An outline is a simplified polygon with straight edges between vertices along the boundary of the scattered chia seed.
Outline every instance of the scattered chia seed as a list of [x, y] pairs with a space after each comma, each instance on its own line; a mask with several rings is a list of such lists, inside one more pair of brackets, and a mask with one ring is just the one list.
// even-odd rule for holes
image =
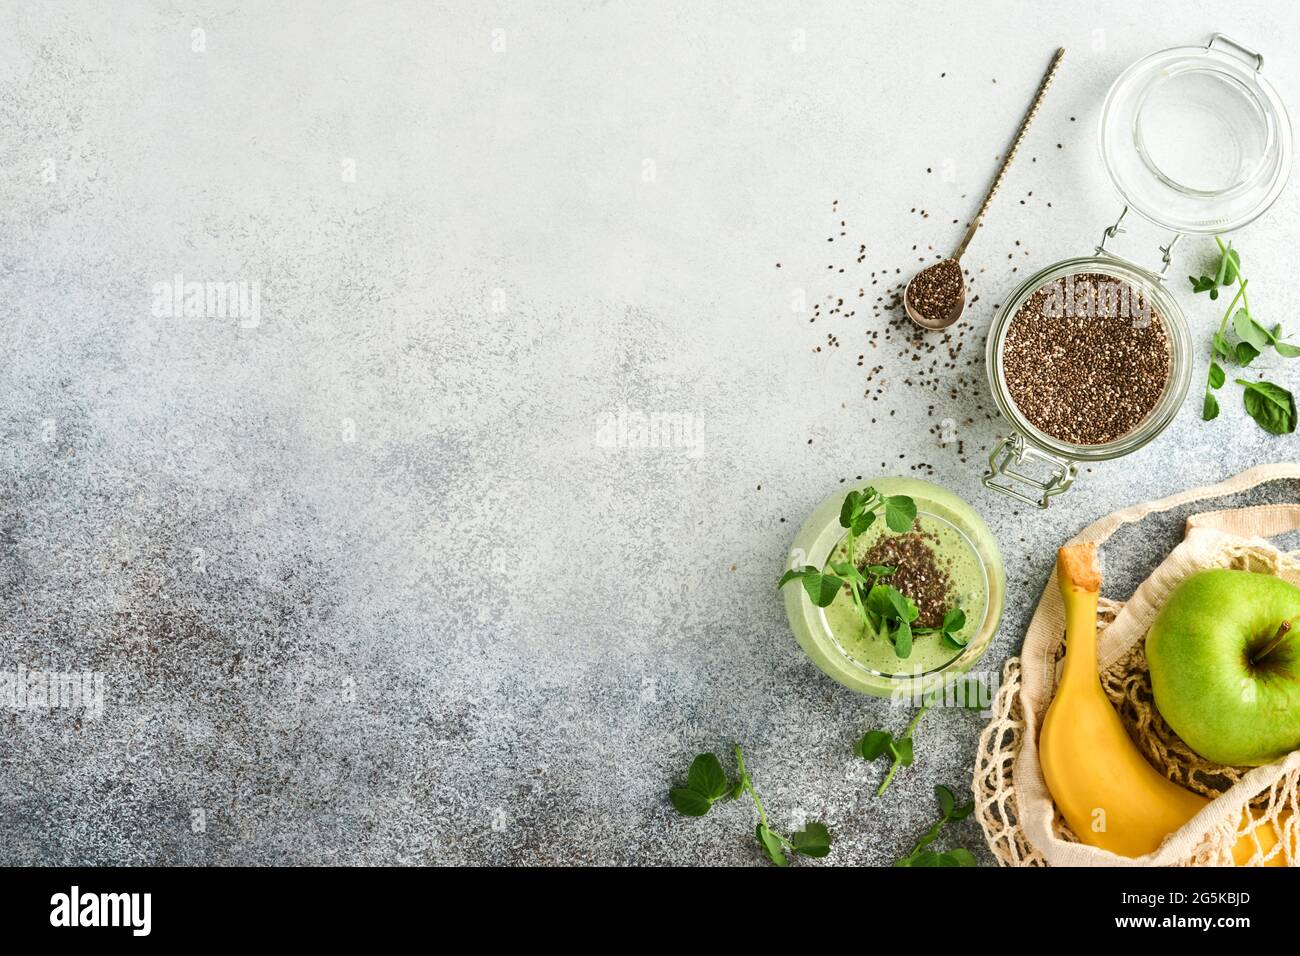
[[[973, 428], [978, 421], [997, 421], [1001, 417], [986, 388], [983, 354], [983, 322], [1000, 307], [975, 291], [986, 274], [1001, 271], [990, 267], [962, 270], [971, 320], [938, 332], [922, 330], [905, 314], [906, 276], [916, 266], [891, 266], [879, 261], [866, 242], [847, 239], [845, 243], [819, 244], [818, 258], [831, 250], [845, 250], [824, 268], [845, 281], [824, 284], [821, 291], [810, 299], [805, 324], [818, 324], [816, 339], [798, 346], [818, 355], [818, 361], [832, 360], [840, 343], [857, 346], [857, 356], [849, 349], [845, 358], [855, 361], [862, 379], [861, 400], [869, 403], [871, 425], [881, 424], [896, 416], [895, 401], [913, 402], [923, 393], [939, 404], [927, 402], [936, 444], [966, 464], [980, 450], [969, 441], [963, 445], [942, 439], [937, 423], [950, 417], [961, 427]], [[930, 242], [907, 243], [911, 263], [943, 260]], [[854, 229], [839, 200], [830, 203], [832, 233], [852, 234]], [[918, 460], [907, 465], [910, 471], [926, 476], [937, 474], [935, 464]], [[913, 205], [910, 214], [930, 218], [927, 211]], [[835, 329], [833, 344], [824, 337], [827, 325]], [[791, 262], [797, 276], [801, 268], [783, 256], [778, 269]], [[964, 408], [963, 414], [953, 414], [958, 407]], [[890, 465], [882, 461], [882, 472]]]
[[[1163, 318], [1138, 289], [1114, 277], [1093, 273], [1072, 275], [1073, 293], [1062, 279], [1048, 284], [1033, 293], [1011, 320], [1001, 354], [1007, 390], [1016, 407], [1036, 428], [1062, 441], [1077, 445], [1098, 445], [1112, 442], [1133, 431], [1152, 411], [1166, 388], [1171, 365], [1171, 349]], [[1061, 314], [1060, 303], [1083, 297], [1084, 303], [1105, 301], [1104, 286], [1117, 291], [1129, 309], [1082, 309], [1079, 314]]]

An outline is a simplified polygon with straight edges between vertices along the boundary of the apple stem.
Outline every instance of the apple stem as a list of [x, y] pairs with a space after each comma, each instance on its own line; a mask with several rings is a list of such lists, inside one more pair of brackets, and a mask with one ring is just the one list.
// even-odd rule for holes
[[1257, 664], [1275, 650], [1282, 642], [1292, 627], [1292, 622], [1288, 619], [1281, 622], [1276, 633], [1266, 646], [1262, 648], [1260, 652], [1252, 656], [1251, 661], [1252, 665]]

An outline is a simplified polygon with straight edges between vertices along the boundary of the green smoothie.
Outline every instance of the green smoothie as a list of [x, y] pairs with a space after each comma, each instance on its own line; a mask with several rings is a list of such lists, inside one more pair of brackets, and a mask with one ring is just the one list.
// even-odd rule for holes
[[[863, 622], [855, 607], [851, 593], [845, 587], [821, 613], [829, 633], [844, 655], [861, 665], [883, 675], [909, 675], [930, 672], [945, 666], [963, 653], [964, 648], [955, 646], [938, 633], [916, 635], [910, 655], [905, 659], [898, 658], [888, 638], [878, 635]], [[979, 631], [985, 619], [988, 599], [985, 570], [972, 544], [957, 527], [940, 517], [921, 511], [911, 532], [920, 537], [934, 554], [934, 564], [947, 577], [950, 606], [959, 607], [965, 614], [965, 625], [957, 637], [967, 641]], [[855, 539], [855, 558], [860, 566], [873, 547], [891, 544], [883, 539], [894, 537], [883, 521], [877, 521], [868, 531]], [[832, 573], [830, 564], [847, 561], [846, 540], [841, 539], [828, 558], [825, 573]], [[899, 589], [915, 601], [921, 596], [900, 585]]]

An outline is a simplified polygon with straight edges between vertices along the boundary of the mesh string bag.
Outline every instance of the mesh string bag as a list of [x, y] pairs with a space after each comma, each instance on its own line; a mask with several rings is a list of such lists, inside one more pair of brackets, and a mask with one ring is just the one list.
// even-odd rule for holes
[[[1202, 812], [1166, 838], [1157, 851], [1139, 858], [1122, 857], [1079, 841], [1055, 808], [1042, 775], [1036, 737], [1052, 698], [1064, 649], [1064, 614], [1054, 571], [1030, 623], [1020, 656], [1007, 660], [988, 724], [979, 739], [972, 785], [976, 815], [997, 863], [1009, 866], [1190, 866], [1233, 865], [1233, 851], [1241, 835], [1261, 825], [1272, 827], [1279, 841], [1266, 855], [1256, 839], [1254, 854], [1245, 865], [1284, 861], [1295, 866], [1300, 839], [1300, 750], [1262, 767], [1230, 767], [1212, 763], [1196, 755], [1165, 722], [1155, 707], [1145, 652], [1145, 635], [1171, 589], [1188, 575], [1207, 568], [1232, 568], [1277, 575], [1300, 587], [1300, 552], [1282, 552], [1267, 539], [1300, 528], [1300, 502], [1196, 512], [1188, 518], [1184, 538], [1124, 602], [1101, 599], [1098, 620], [1098, 666], [1103, 687], [1129, 734], [1149, 762], [1169, 779], [1211, 800]], [[1118, 530], [1151, 514], [1225, 498], [1277, 479], [1300, 479], [1300, 464], [1258, 466], [1221, 484], [1138, 505], [1100, 519], [1069, 542], [1095, 542], [1105, 557], [1105, 542]]]

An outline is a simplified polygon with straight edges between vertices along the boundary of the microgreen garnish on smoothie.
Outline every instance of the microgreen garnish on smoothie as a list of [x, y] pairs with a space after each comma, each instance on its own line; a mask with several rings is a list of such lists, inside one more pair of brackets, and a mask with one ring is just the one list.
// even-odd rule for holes
[[846, 560], [830, 562], [831, 574], [810, 565], [787, 571], [778, 582], [778, 588], [799, 579], [817, 607], [829, 607], [840, 589], [847, 586], [863, 628], [890, 640], [899, 659], [909, 657], [912, 645], [912, 625], [919, 613], [914, 603], [901, 592], [881, 581], [895, 572], [893, 567], [878, 564], [858, 565], [856, 550], [856, 539], [868, 531], [883, 512], [885, 525], [892, 531], [901, 534], [910, 530], [918, 512], [913, 499], [904, 495], [884, 496], [870, 487], [849, 492], [841, 507], [840, 524], [845, 530]]
[[[1212, 341], [1212, 356], [1203, 400], [1202, 419], [1208, 421], [1218, 417], [1220, 406], [1214, 393], [1225, 384], [1227, 377], [1221, 362], [1246, 367], [1269, 347], [1285, 359], [1300, 356], [1300, 346], [1284, 341], [1284, 333], [1280, 324], [1269, 327], [1259, 322], [1251, 312], [1247, 292], [1248, 280], [1242, 275], [1240, 254], [1216, 236], [1220, 256], [1214, 275], [1188, 276], [1194, 293], [1208, 292], [1210, 299], [1217, 299], [1220, 286], [1237, 285], [1237, 291], [1228, 306]], [[1275, 434], [1288, 434], [1295, 429], [1295, 409], [1293, 397], [1287, 389], [1266, 381], [1252, 382], [1236, 378], [1237, 383], [1246, 386], [1243, 399], [1247, 412], [1264, 429]], [[1229, 318], [1237, 341], [1232, 343], [1228, 335]]]
[[940, 633], [945, 640], [956, 646], [961, 647], [966, 645], [968, 638], [962, 635], [966, 620], [964, 612], [959, 608], [953, 608], [946, 612], [943, 620], [940, 626], [932, 628], [913, 628], [914, 634]]
[[[857, 639], [874, 638], [887, 641], [897, 659], [909, 659], [917, 637], [936, 633], [946, 645], [960, 650], [970, 638], [965, 632], [966, 614], [951, 601], [949, 573], [937, 565], [933, 547], [926, 535], [913, 530], [918, 515], [914, 499], [904, 495], [882, 495], [870, 487], [849, 492], [841, 506], [839, 524], [845, 530], [840, 557], [838, 547], [823, 569], [810, 565], [786, 571], [777, 587], [799, 580], [816, 607], [829, 608], [843, 590], [849, 620], [855, 622]], [[879, 538], [860, 556], [857, 542], [875, 525], [880, 514], [892, 535]]]
[[[911, 528], [917, 513], [915, 502], [908, 496], [884, 496], [869, 487], [849, 492], [841, 507], [840, 524], [846, 531], [845, 541], [848, 560], [832, 564], [832, 568], [849, 586], [855, 605], [865, 625], [870, 625], [879, 635], [883, 619], [901, 621], [904, 630], [915, 616], [907, 617], [906, 599], [898, 592], [886, 585], [880, 585], [883, 596], [876, 599], [874, 610], [870, 602], [881, 578], [893, 574], [893, 569], [875, 565], [868, 567], [866, 576], [858, 566], [855, 546], [857, 537], [865, 533], [874, 523], [879, 512], [883, 510], [887, 527], [899, 534]], [[906, 657], [910, 650], [910, 629], [905, 637], [907, 652], [899, 652], [899, 657]]]
[[734, 747], [739, 777], [734, 783], [727, 776], [717, 756], [711, 753], [700, 754], [694, 759], [688, 772], [686, 786], [669, 790], [670, 801], [679, 812], [688, 816], [702, 816], [708, 813], [714, 803], [738, 798], [749, 792], [760, 818], [754, 830], [757, 841], [774, 864], [781, 867], [790, 866], [790, 856], [824, 857], [830, 853], [832, 838], [826, 824], [816, 821], [807, 823], [803, 829], [787, 837], [771, 828], [763, 805], [746, 769], [740, 745]]
[[778, 588], [783, 587], [792, 580], [800, 580], [813, 603], [819, 607], [826, 607], [830, 605], [845, 581], [833, 575], [824, 574], [815, 567], [808, 565], [801, 569], [789, 569], [779, 581]]

